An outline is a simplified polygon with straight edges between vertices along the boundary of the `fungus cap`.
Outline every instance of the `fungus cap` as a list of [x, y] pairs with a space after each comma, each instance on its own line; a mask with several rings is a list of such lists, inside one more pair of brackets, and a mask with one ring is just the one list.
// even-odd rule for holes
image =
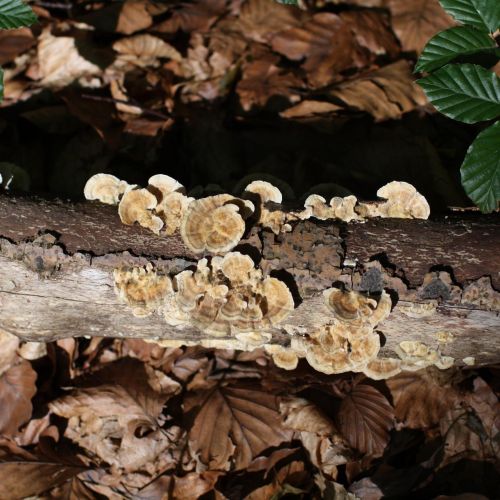
[[306, 213], [305, 218], [311, 217], [311, 216], [321, 220], [324, 220], [335, 217], [334, 209], [326, 203], [326, 199], [320, 195], [314, 194], [310, 194], [306, 199], [304, 203], [305, 211]]
[[427, 219], [430, 214], [430, 208], [428, 203], [424, 196], [419, 193], [414, 186], [405, 182], [393, 181], [379, 188], [376, 195], [387, 200], [380, 208], [381, 212], [387, 217], [406, 218], [412, 218]]
[[293, 370], [297, 367], [299, 359], [296, 353], [291, 349], [286, 348], [278, 345], [265, 345], [265, 351], [271, 355], [274, 363], [278, 367], [287, 370]]
[[183, 218], [190, 204], [195, 199], [188, 197], [179, 191], [174, 191], [167, 194], [163, 195], [161, 200], [157, 205], [154, 212], [161, 218], [164, 223], [164, 230], [165, 234], [170, 235], [174, 234], [175, 231], [179, 229]]
[[401, 372], [401, 361], [397, 359], [387, 358], [376, 358], [367, 363], [367, 365], [363, 368], [362, 372], [368, 377], [374, 380], [381, 380], [389, 378], [396, 375]]
[[267, 202], [282, 203], [282, 199], [283, 199], [281, 191], [275, 186], [269, 182], [260, 180], [255, 180], [246, 186], [245, 191], [253, 193], [259, 195], [260, 199], [263, 204]]
[[183, 185], [173, 178], [167, 175], [163, 174], [157, 174], [149, 178], [148, 182], [149, 186], [152, 186], [159, 190], [164, 196], [170, 193], [175, 192], [180, 192], [185, 193], [185, 189]]
[[357, 199], [354, 195], [350, 195], [345, 197], [333, 197], [330, 201], [330, 205], [334, 212], [336, 218], [340, 219], [346, 222], [351, 222], [349, 221], [360, 219], [359, 215], [355, 211], [354, 209], [357, 203]]
[[86, 183], [84, 189], [84, 195], [87, 200], [98, 200], [103, 203], [115, 205], [119, 202], [122, 195], [134, 187], [110, 174], [98, 173], [89, 178]]
[[119, 204], [118, 212], [121, 220], [124, 224], [131, 225], [137, 222], [142, 226], [149, 229], [158, 234], [163, 226], [163, 221], [152, 213], [152, 210], [156, 208], [157, 204], [157, 200], [155, 196], [146, 189], [136, 189], [125, 192]]
[[200, 253], [207, 251], [216, 254], [226, 253], [237, 245], [244, 233], [245, 229], [244, 217], [253, 211], [253, 204], [245, 200], [241, 200], [226, 194], [221, 194], [204, 198], [191, 202], [184, 215], [180, 228], [182, 238], [187, 247], [195, 253]]

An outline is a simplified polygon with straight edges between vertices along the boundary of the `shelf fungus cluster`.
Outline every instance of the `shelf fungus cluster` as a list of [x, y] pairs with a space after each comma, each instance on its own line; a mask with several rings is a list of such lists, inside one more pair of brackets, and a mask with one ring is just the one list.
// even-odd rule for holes
[[363, 372], [373, 378], [381, 379], [394, 375], [400, 371], [399, 363], [395, 360], [377, 358], [380, 348], [380, 337], [373, 329], [390, 314], [392, 303], [388, 294], [384, 290], [377, 301], [354, 291], [347, 291], [336, 288], [331, 288], [324, 291], [324, 302], [333, 317], [331, 322], [316, 329], [304, 337], [293, 337], [291, 341], [291, 350], [295, 351], [300, 357], [305, 357], [311, 366], [323, 373], [332, 374], [350, 371]]
[[222, 257], [218, 256], [198, 261], [196, 269], [183, 271], [172, 277], [159, 275], [152, 267], [127, 269], [117, 269], [114, 273], [116, 290], [120, 299], [132, 307], [133, 312], [137, 317], [155, 312], [163, 315], [167, 324], [178, 327], [193, 326], [212, 336], [233, 336], [245, 343], [261, 345], [271, 338], [267, 331], [285, 319], [294, 308], [293, 298], [286, 284], [274, 277], [264, 277], [261, 270], [256, 268], [251, 258], [238, 252], [231, 252]]
[[237, 246], [249, 224], [254, 222], [276, 234], [291, 231], [293, 222], [314, 217], [321, 220], [336, 219], [347, 222], [364, 220], [371, 217], [428, 218], [430, 211], [427, 200], [409, 183], [394, 181], [382, 187], [377, 194], [384, 200], [371, 203], [360, 203], [355, 196], [333, 197], [328, 204], [322, 196], [313, 193], [306, 199], [303, 210], [281, 211], [282, 194], [277, 187], [266, 181], [254, 181], [246, 186], [240, 198], [227, 194], [220, 194], [199, 199], [187, 197], [185, 188], [176, 180], [164, 174], [158, 174], [151, 177], [146, 188], [128, 184], [112, 175], [100, 173], [93, 176], [87, 181], [84, 190], [85, 198], [109, 204], [117, 204], [121, 221], [126, 225], [138, 224], [160, 235], [170, 235], [179, 232], [186, 246], [196, 254], [222, 255]]

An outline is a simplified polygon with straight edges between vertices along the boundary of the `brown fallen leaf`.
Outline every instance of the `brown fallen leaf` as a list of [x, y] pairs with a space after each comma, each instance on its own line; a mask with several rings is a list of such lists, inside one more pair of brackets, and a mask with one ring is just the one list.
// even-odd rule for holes
[[188, 395], [185, 401], [185, 412], [195, 408], [197, 412], [193, 425], [189, 432], [189, 442], [193, 455], [198, 457], [199, 461], [211, 470], [226, 470], [233, 465], [235, 469], [245, 468], [261, 451], [289, 440], [292, 433], [283, 428], [278, 410], [278, 398], [271, 394], [264, 392], [257, 386], [218, 386], [211, 390], [204, 390]]
[[20, 342], [19, 338], [9, 333], [4, 330], [0, 329], [0, 376], [8, 370], [15, 362], [17, 358], [17, 350], [19, 346]]
[[305, 15], [300, 10], [289, 6], [282, 5], [274, 1], [260, 0], [248, 0], [242, 4], [238, 18], [232, 21], [232, 30], [238, 30], [243, 34], [245, 38], [262, 43], [268, 43], [277, 32], [291, 28], [299, 25], [301, 19]]
[[[312, 87], [321, 87], [343, 78], [340, 73], [352, 68], [362, 68], [367, 66], [382, 54], [392, 56], [397, 53], [397, 45], [382, 15], [374, 12], [362, 12], [335, 14], [327, 12], [321, 12], [314, 15], [301, 26], [281, 31], [272, 38], [272, 49], [294, 61], [305, 59], [302, 66], [308, 75], [308, 81]], [[372, 29], [366, 30], [367, 24]]]
[[389, 432], [393, 426], [394, 420], [394, 410], [383, 394], [374, 387], [364, 383], [358, 383], [346, 394], [341, 403], [337, 417], [338, 426], [342, 434], [351, 446], [363, 453], [376, 457], [382, 454], [389, 440]]
[[450, 375], [433, 368], [416, 372], [404, 372], [387, 380], [386, 383], [391, 392], [395, 407], [395, 417], [405, 425], [411, 428], [426, 428], [438, 424], [440, 420], [459, 400], [459, 392], [452, 386]]
[[56, 460], [52, 457], [48, 458], [40, 457], [21, 448], [16, 446], [15, 443], [0, 439], [0, 498], [7, 500], [19, 500], [40, 494], [64, 482], [87, 469], [84, 465], [74, 458]]
[[32, 414], [33, 409], [31, 399], [36, 394], [36, 384], [37, 374], [32, 368], [30, 363], [24, 360], [12, 366], [5, 372], [0, 377], [0, 434], [9, 435], [14, 435], [18, 430], [21, 425], [29, 420]]
[[236, 90], [240, 98], [240, 102], [244, 110], [249, 111], [253, 106], [264, 107], [270, 98], [279, 96], [292, 103], [296, 102], [301, 98], [296, 91], [304, 85], [302, 81], [290, 71], [283, 70], [277, 66], [278, 58], [270, 54], [266, 57], [263, 57], [244, 65], [243, 70], [243, 75], [237, 86]]
[[36, 44], [36, 40], [29, 28], [20, 28], [13, 30], [4, 30], [0, 31], [0, 64], [4, 64], [13, 60]]
[[119, 15], [116, 30], [117, 32], [129, 35], [147, 28], [151, 26], [153, 19], [149, 11], [150, 2], [147, 0], [126, 0], [123, 4]]
[[38, 62], [37, 66], [39, 83], [42, 87], [62, 88], [81, 78], [88, 78], [99, 75], [103, 72], [100, 67], [81, 56], [75, 44], [75, 38], [67, 36], [55, 36], [51, 33], [49, 28], [46, 28], [40, 36], [38, 46]]
[[310, 100], [305, 100], [291, 107], [280, 113], [280, 116], [284, 118], [293, 119], [309, 118], [320, 115], [325, 115], [334, 114], [338, 111], [344, 109], [340, 106], [329, 102]]
[[351, 450], [332, 421], [317, 406], [305, 399], [296, 397], [284, 400], [280, 405], [280, 411], [284, 417], [284, 426], [298, 432], [298, 436], [304, 447], [308, 451], [311, 462], [325, 474], [331, 477], [336, 476], [337, 466], [346, 463], [350, 458]]
[[453, 20], [440, 5], [438, 0], [385, 0], [386, 5], [390, 9], [392, 16], [392, 25], [405, 51], [415, 51], [419, 54], [430, 38], [438, 32], [454, 25], [455, 24]]
[[163, 33], [169, 33], [173, 34], [180, 30], [186, 32], [190, 32], [194, 31], [201, 32], [207, 31], [220, 15], [224, 13], [226, 5], [226, 0], [195, 0], [192, 2], [183, 2], [173, 8], [171, 16], [166, 20], [154, 26], [155, 31]]
[[337, 98], [350, 107], [371, 114], [376, 121], [400, 118], [405, 113], [413, 110], [419, 106], [424, 106], [427, 102], [424, 92], [414, 81], [407, 62], [402, 60], [365, 75], [340, 84], [329, 92], [330, 96]]

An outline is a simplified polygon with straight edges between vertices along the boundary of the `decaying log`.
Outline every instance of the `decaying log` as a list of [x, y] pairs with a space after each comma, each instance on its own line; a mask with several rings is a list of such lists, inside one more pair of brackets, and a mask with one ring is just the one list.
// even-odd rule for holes
[[[391, 295], [394, 310], [376, 329], [385, 342], [380, 356], [393, 356], [400, 341], [420, 341], [463, 364], [462, 360], [472, 358], [475, 364], [500, 362], [500, 235], [498, 214], [462, 213], [436, 217], [429, 220], [375, 219], [362, 223], [303, 221], [296, 223], [292, 232], [278, 235], [253, 227], [236, 249], [251, 256], [263, 271], [284, 281], [293, 293], [296, 307], [287, 319], [272, 330], [271, 344], [288, 345], [292, 335], [302, 335], [331, 319], [322, 307], [322, 291], [338, 282], [375, 297], [384, 289]], [[134, 337], [252, 349], [255, 345], [223, 337], [216, 338], [192, 327], [180, 329], [168, 325], [159, 314], [136, 318], [128, 304], [118, 301], [112, 270], [126, 266], [143, 266], [150, 262], [157, 269], [174, 274], [194, 265], [200, 257], [189, 253], [178, 236], [160, 237], [140, 227], [122, 225], [115, 207], [90, 202], [75, 203], [0, 195], [0, 328], [26, 340], [47, 341], [69, 336]]]

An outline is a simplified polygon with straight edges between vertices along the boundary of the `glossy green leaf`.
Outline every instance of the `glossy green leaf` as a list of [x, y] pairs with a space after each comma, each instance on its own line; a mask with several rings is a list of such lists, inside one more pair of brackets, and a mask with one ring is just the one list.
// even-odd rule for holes
[[448, 64], [430, 75], [417, 81], [424, 90], [428, 98], [437, 110], [449, 117], [467, 123], [474, 123], [495, 118], [500, 116], [500, 79], [492, 72], [480, 66], [471, 64]]
[[4, 89], [3, 80], [3, 71], [0, 67], [0, 103], [3, 99], [3, 93]]
[[21, 0], [0, 0], [0, 29], [12, 29], [25, 26], [29, 26], [37, 21], [37, 18], [32, 9]]
[[493, 39], [486, 33], [469, 26], [457, 26], [441, 32], [431, 38], [425, 47], [415, 67], [415, 71], [433, 71], [461, 56], [468, 56], [481, 53], [494, 52], [500, 54], [500, 49], [498, 49]]
[[274, 0], [281, 4], [288, 5], [299, 6], [299, 4], [298, 0]]
[[492, 33], [496, 31], [500, 26], [500, 0], [440, 0], [442, 7], [458, 21], [461, 23], [471, 25], [482, 31], [488, 31]]
[[468, 150], [461, 168], [461, 174], [462, 184], [468, 196], [480, 207], [483, 212], [491, 212], [497, 208], [500, 197], [500, 121], [498, 121], [481, 132], [470, 146]]

